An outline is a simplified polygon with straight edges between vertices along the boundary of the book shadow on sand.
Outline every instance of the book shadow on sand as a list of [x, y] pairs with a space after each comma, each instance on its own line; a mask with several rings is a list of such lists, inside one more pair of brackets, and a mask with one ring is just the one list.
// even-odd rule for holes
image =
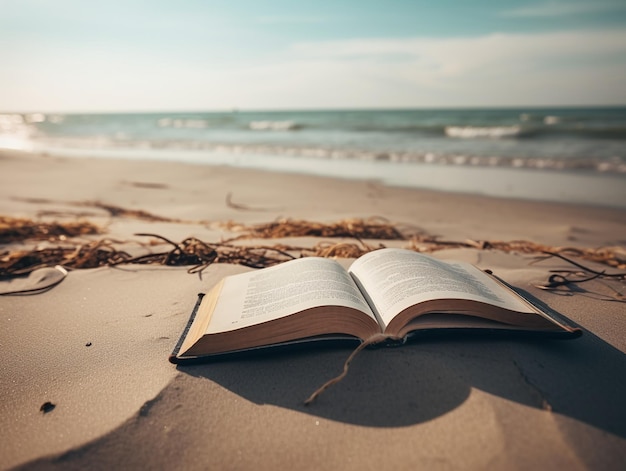
[[385, 427], [400, 427], [426, 422], [454, 410], [468, 400], [472, 390], [477, 389], [517, 403], [563, 415], [626, 438], [626, 409], [622, 405], [626, 392], [626, 356], [588, 331], [580, 338], [572, 341], [468, 338], [428, 338], [402, 347], [364, 350], [354, 361], [346, 378], [327, 390], [311, 405], [304, 405], [305, 399], [323, 383], [340, 372], [350, 349], [319, 349], [180, 367], [178, 371], [210, 380], [256, 404], [269, 404], [337, 421], [364, 426]]
[[[210, 380], [256, 404], [269, 404], [337, 421], [358, 425], [380, 427], [399, 427], [423, 423], [453, 411], [469, 399], [472, 390], [480, 390], [501, 398], [527, 406], [572, 418], [626, 439], [626, 409], [623, 405], [626, 389], [626, 355], [589, 331], [581, 328], [584, 334], [576, 339], [562, 340], [520, 336], [510, 333], [471, 333], [441, 334], [436, 331], [397, 348], [376, 348], [362, 350], [354, 360], [346, 377], [328, 389], [310, 405], [305, 405], [305, 400], [324, 383], [339, 374], [352, 350], [348, 348], [298, 350], [178, 367], [180, 372]], [[573, 325], [573, 323], [524, 290], [524, 296], [556, 318]]]
[[[187, 433], [190, 418], [214, 431], [211, 419], [217, 416], [235, 422], [248, 420], [239, 413], [222, 409], [224, 402], [213, 403], [216, 384], [258, 405], [271, 405], [349, 424], [374, 427], [402, 427], [426, 422], [453, 411], [468, 401], [473, 390], [477, 389], [507, 400], [571, 418], [626, 439], [626, 408], [622, 406], [626, 391], [626, 355], [587, 331], [582, 338], [572, 341], [541, 342], [524, 340], [448, 339], [428, 340], [398, 348], [366, 350], [354, 362], [347, 377], [324, 393], [311, 405], [305, 406], [304, 401], [312, 391], [341, 368], [350, 349], [321, 349], [179, 367], [180, 374], [153, 400], [146, 402], [137, 414], [109, 434], [65, 453], [28, 462], [16, 469], [82, 469], [96, 462], [104, 468], [117, 466], [122, 459], [129, 468], [162, 467], [164, 458], [180, 457], [188, 449], [180, 444], [195, 437], [198, 429]], [[584, 434], [567, 434], [574, 447], [586, 445]], [[145, 436], [157, 440], [146, 448]], [[202, 408], [197, 405], [200, 399], [207, 402]], [[199, 438], [202, 447], [206, 446], [206, 438]], [[156, 431], [173, 430], [173, 435]], [[137, 454], [143, 447], [150, 451]]]
[[[626, 408], [623, 403], [626, 392], [626, 355], [587, 330], [576, 340], [554, 340], [467, 335], [425, 337], [398, 348], [364, 349], [354, 360], [346, 377], [326, 391], [308, 406], [303, 403], [320, 385], [341, 372], [345, 360], [351, 353], [351, 348], [310, 348], [176, 367], [180, 374], [155, 398], [145, 403], [135, 416], [107, 435], [61, 454], [28, 462], [15, 469], [65, 469], [69, 466], [78, 469], [95, 462], [114, 465], [122, 458], [132, 467], [160, 467], [163, 459], [181, 454], [180, 440], [191, 439], [185, 432], [190, 418], [201, 424], [211, 424], [212, 419], [228, 414], [235, 423], [246, 419], [236, 412], [222, 410], [224, 398], [214, 403], [211, 399], [221, 387], [254, 404], [269, 405], [343, 423], [371, 427], [403, 427], [427, 422], [461, 408], [475, 390], [525, 406], [575, 420], [626, 439]], [[145, 445], [144, 434], [172, 428], [174, 435], [163, 434], [151, 435], [157, 441], [148, 447], [149, 453], [135, 453]], [[585, 446], [586, 434], [566, 434], [575, 447]], [[206, 400], [206, 407], [198, 407], [199, 399]]]

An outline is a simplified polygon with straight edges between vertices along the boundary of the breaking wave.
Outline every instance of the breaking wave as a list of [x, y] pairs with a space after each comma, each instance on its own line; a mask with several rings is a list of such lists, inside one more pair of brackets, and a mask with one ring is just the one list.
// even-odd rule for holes
[[447, 126], [445, 129], [445, 133], [448, 137], [468, 139], [477, 138], [494, 138], [496, 139], [521, 137], [524, 133], [522, 126], [501, 126], [487, 127], [465, 126]]
[[157, 121], [157, 125], [162, 128], [166, 128], [170, 127], [175, 128], [185, 128], [200, 129], [208, 127], [208, 121], [201, 119], [193, 119], [171, 118], [162, 118]]
[[288, 131], [295, 130], [303, 128], [294, 121], [275, 121], [263, 120], [261, 121], [251, 121], [248, 126], [250, 130], [257, 131]]

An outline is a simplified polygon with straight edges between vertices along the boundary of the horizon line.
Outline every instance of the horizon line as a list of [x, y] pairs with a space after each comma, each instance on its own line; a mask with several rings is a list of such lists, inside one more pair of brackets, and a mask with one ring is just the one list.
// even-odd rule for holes
[[243, 108], [236, 107], [207, 109], [208, 108], [170, 109], [150, 110], [146, 109], [124, 110], [85, 110], [81, 111], [77, 110], [60, 111], [56, 110], [43, 111], [39, 110], [19, 111], [0, 111], [0, 114], [8, 115], [13, 114], [25, 115], [34, 114], [49, 114], [72, 115], [82, 114], [86, 115], [125, 114], [200, 113], [271, 113], [294, 112], [342, 112], [365, 111], [429, 111], [452, 110], [525, 110], [586, 109], [607, 109], [626, 108], [626, 103], [622, 104], [590, 104], [528, 105], [488, 105], [470, 106], [464, 105], [458, 106], [446, 105], [436, 106], [378, 107], [332, 107], [272, 108], [259, 107]]

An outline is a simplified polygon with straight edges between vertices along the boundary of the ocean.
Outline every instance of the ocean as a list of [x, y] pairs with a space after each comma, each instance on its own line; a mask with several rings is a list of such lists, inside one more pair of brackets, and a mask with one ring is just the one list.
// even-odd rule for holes
[[[393, 184], [505, 196], [626, 206], [626, 107], [607, 108], [350, 110], [284, 111], [170, 112], [104, 114], [0, 113], [0, 148], [61, 155], [151, 159], [240, 166], [354, 178], [378, 178]], [[607, 187], [597, 196], [591, 185]]]

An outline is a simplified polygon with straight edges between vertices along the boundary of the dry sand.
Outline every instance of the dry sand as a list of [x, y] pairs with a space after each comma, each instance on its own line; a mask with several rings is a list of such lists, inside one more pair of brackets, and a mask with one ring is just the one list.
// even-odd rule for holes
[[[552, 268], [566, 266], [555, 259], [534, 264], [530, 255], [464, 248], [436, 252], [436, 257], [465, 260], [490, 269], [585, 329], [583, 337], [572, 341], [546, 341], [450, 338], [411, 344], [403, 348], [365, 351], [355, 361], [347, 378], [306, 408], [302, 401], [321, 383], [338, 373], [349, 350], [314, 350], [178, 368], [166, 361], [182, 330], [197, 296], [226, 275], [248, 269], [233, 265], [212, 265], [200, 276], [187, 274], [187, 267], [129, 266], [72, 271], [63, 282], [43, 295], [0, 297], [1, 395], [0, 467], [34, 469], [114, 468], [179, 469], [554, 469], [622, 469], [626, 460], [626, 304], [599, 299], [598, 293], [611, 293], [604, 280], [590, 282], [568, 297], [537, 289]], [[107, 237], [132, 240], [137, 232], [157, 233], [177, 241], [192, 235], [210, 242], [231, 235], [216, 223], [231, 220], [244, 223], [268, 222], [280, 217], [330, 222], [345, 218], [378, 216], [451, 240], [527, 240], [554, 246], [626, 246], [626, 210], [509, 200], [386, 187], [375, 181], [357, 182], [229, 168], [165, 163], [61, 158], [0, 153], [0, 214], [33, 218], [45, 214], [66, 220], [80, 217], [107, 226]], [[72, 203], [94, 201], [183, 220], [187, 223], [152, 222], [111, 216], [101, 209]], [[225, 204], [229, 192], [234, 203], [248, 206], [246, 211]], [[45, 414], [39, 408], [48, 401], [56, 406]], [[314, 244], [317, 240], [303, 239], [298, 244]]]

